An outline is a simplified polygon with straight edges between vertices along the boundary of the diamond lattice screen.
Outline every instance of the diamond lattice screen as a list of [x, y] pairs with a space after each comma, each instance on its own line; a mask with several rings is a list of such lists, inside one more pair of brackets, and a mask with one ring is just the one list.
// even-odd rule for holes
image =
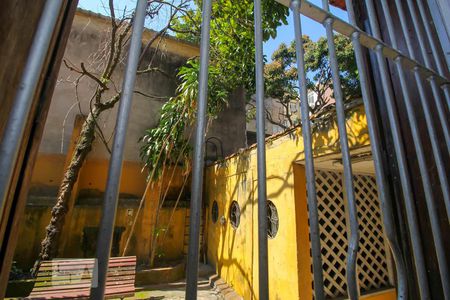
[[[324, 282], [324, 287], [327, 298], [337, 298], [347, 295], [346, 274], [346, 255], [348, 243], [347, 236], [346, 203], [344, 199], [344, 194], [342, 173], [319, 170], [316, 174], [316, 183], [318, 207]], [[354, 180], [360, 235], [360, 248], [358, 252], [358, 273], [360, 292], [363, 293], [389, 286], [389, 276], [380, 209], [375, 180], [372, 176], [360, 175], [355, 175]]]

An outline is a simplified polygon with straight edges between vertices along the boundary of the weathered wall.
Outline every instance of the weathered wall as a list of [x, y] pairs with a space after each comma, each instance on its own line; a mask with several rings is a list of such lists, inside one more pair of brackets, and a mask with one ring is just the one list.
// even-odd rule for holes
[[[18, 266], [26, 270], [32, 266], [39, 252], [40, 243], [45, 235], [45, 229], [50, 219], [51, 208], [55, 203], [56, 195], [67, 158], [66, 155], [60, 155], [40, 153], [38, 157], [32, 176], [33, 180], [28, 199], [28, 203], [20, 233], [21, 238], [16, 249], [15, 258]], [[98, 227], [101, 216], [103, 196], [108, 170], [108, 159], [91, 159], [85, 163], [80, 173], [79, 179], [74, 188], [75, 205], [73, 210], [67, 216], [59, 246], [58, 257], [92, 257], [94, 253], [85, 250], [83, 229], [87, 227]], [[148, 264], [152, 245], [151, 240], [152, 233], [155, 228], [156, 216], [156, 206], [161, 195], [167, 193], [166, 201], [172, 201], [176, 199], [183, 184], [181, 173], [178, 169], [168, 168], [164, 177], [163, 184], [157, 183], [151, 186], [145, 198], [127, 251], [127, 255], [137, 255], [139, 264]], [[120, 186], [120, 198], [115, 227], [121, 227], [122, 233], [116, 255], [123, 255], [123, 250], [134, 220], [136, 216], [141, 198], [147, 184], [139, 162], [124, 162]], [[181, 196], [180, 208], [176, 209], [169, 225], [169, 219], [172, 212], [171, 207], [163, 207], [159, 216], [158, 230], [169, 226], [164, 240], [159, 239], [157, 243], [157, 252], [163, 254], [162, 259], [167, 260], [173, 260], [182, 258], [186, 213], [185, 203], [186, 193]], [[91, 247], [96, 242], [95, 238], [90, 240]], [[170, 177], [172, 180], [168, 188]]]
[[[222, 143], [223, 151], [223, 155], [227, 156], [238, 151], [238, 149], [246, 147], [246, 105], [245, 90], [242, 88], [238, 88], [235, 92], [230, 95], [229, 104], [218, 116], [214, 121], [213, 119], [208, 129], [207, 138], [212, 137], [218, 138]], [[207, 146], [207, 155], [215, 154], [215, 151], [209, 143]], [[218, 146], [217, 141], [211, 140], [213, 142]]]
[[[59, 249], [60, 257], [71, 258], [94, 257], [95, 251], [96, 235], [87, 235], [89, 229], [98, 228], [101, 215], [101, 207], [97, 204], [101, 199], [89, 199], [92, 203], [79, 204], [75, 206], [68, 229], [62, 238]], [[40, 205], [36, 203], [27, 207], [20, 233], [20, 239], [14, 258], [18, 267], [26, 271], [32, 267], [39, 251], [40, 243], [44, 237], [44, 229], [50, 219], [50, 205]], [[183, 256], [183, 245], [187, 208], [179, 207], [175, 211], [166, 235], [164, 239], [159, 240], [157, 253], [165, 260], [180, 260]], [[144, 265], [148, 263], [151, 240], [151, 235], [154, 225], [150, 221], [151, 207], [146, 202], [139, 218], [127, 252], [128, 255], [138, 255], [138, 265]], [[127, 238], [128, 238], [133, 220], [137, 212], [139, 203], [137, 199], [121, 199], [116, 218], [115, 227], [122, 231], [118, 241], [119, 247], [113, 250], [113, 255], [122, 256]], [[160, 228], [166, 228], [173, 208], [163, 208], [160, 215]], [[147, 222], [143, 220], [145, 215]]]
[[[257, 238], [258, 234], [257, 209], [257, 173], [256, 148], [252, 147], [242, 153], [231, 156], [222, 163], [217, 164], [207, 169], [206, 176], [207, 230], [207, 260], [214, 266], [219, 275], [245, 299], [258, 299], [258, 249]], [[268, 139], [266, 143], [267, 181], [267, 195], [277, 208], [279, 220], [279, 228], [276, 237], [268, 239], [269, 285], [269, 299], [312, 299], [310, 250], [308, 237], [309, 233], [307, 213], [304, 167], [296, 163], [304, 158], [301, 128], [297, 127], [290, 131]], [[338, 150], [338, 136], [336, 124], [333, 120], [316, 124], [314, 131], [314, 152], [316, 157], [334, 153]], [[347, 125], [351, 128], [349, 138], [352, 149], [364, 148], [369, 146], [365, 115], [360, 105], [348, 113]], [[240, 224], [236, 230], [231, 227], [229, 217], [229, 206], [234, 199], [239, 203], [241, 213]], [[213, 223], [211, 219], [211, 209], [214, 199], [219, 204], [219, 222]], [[394, 299], [396, 294], [392, 291], [383, 294], [369, 299]], [[222, 215], [226, 220], [223, 225], [220, 221]]]
[[[51, 208], [54, 204], [59, 185], [62, 179], [65, 166], [69, 160], [83, 120], [79, 113], [87, 114], [89, 110], [89, 101], [96, 85], [85, 76], [80, 82], [77, 90], [74, 84], [77, 74], [62, 65], [58, 78], [36, 163], [32, 176], [28, 199], [28, 204], [20, 233], [21, 238], [16, 249], [15, 256], [18, 265], [26, 270], [31, 267], [39, 252], [40, 243], [45, 233], [45, 228], [49, 222]], [[119, 249], [121, 255], [140, 201], [146, 187], [146, 174], [142, 172], [142, 164], [139, 159], [139, 150], [138, 139], [146, 129], [155, 125], [159, 116], [159, 111], [166, 98], [175, 93], [177, 69], [190, 57], [198, 54], [198, 47], [169, 38], [160, 44], [164, 54], [156, 55], [153, 66], [158, 67], [170, 75], [170, 77], [157, 73], [137, 76], [136, 90], [155, 97], [145, 97], [135, 93], [127, 136], [123, 170], [120, 186], [120, 200], [115, 227], [123, 227]], [[75, 207], [67, 216], [61, 237], [58, 257], [80, 257], [93, 255], [83, 250], [83, 228], [88, 227], [99, 227], [103, 197], [108, 170], [109, 156], [103, 144], [97, 139], [94, 143], [92, 151], [82, 169], [72, 194], [75, 202]], [[85, 63], [87, 69], [94, 72], [99, 72], [96, 56], [104, 45], [108, 32], [110, 22], [107, 18], [82, 11], [78, 11], [75, 18], [64, 57], [68, 64], [79, 67], [81, 62]], [[155, 227], [156, 207], [160, 194], [165, 192], [171, 170], [168, 170], [162, 190], [157, 183], [152, 186], [144, 202], [127, 255], [138, 255], [138, 264], [147, 264], [150, 255], [151, 237]], [[186, 208], [180, 208], [175, 213], [162, 247], [158, 252], [163, 254], [164, 259], [169, 260], [182, 258]], [[111, 135], [115, 122], [116, 108], [102, 116], [99, 123], [108, 139]], [[175, 170], [175, 175], [168, 191], [168, 200], [172, 200], [177, 196], [182, 184], [181, 172]], [[120, 64], [117, 74], [112, 78], [119, 89], [122, 82], [123, 64]], [[160, 217], [159, 228], [169, 220], [169, 208], [163, 208]], [[143, 37], [143, 44], [155, 34], [145, 30]], [[186, 191], [181, 200], [186, 200]], [[76, 100], [80, 101], [81, 112]], [[148, 62], [149, 56], [144, 61]]]
[[[174, 42], [168, 37], [169, 42], [161, 44], [161, 52], [154, 56], [152, 67], [157, 67], [171, 76], [169, 77], [157, 72], [137, 76], [135, 90], [155, 97], [146, 97], [140, 94], [134, 94], [124, 156], [124, 161], [139, 161], [139, 146], [138, 141], [146, 129], [155, 126], [158, 120], [160, 108], [169, 97], [174, 95], [177, 84], [176, 76], [178, 68], [183, 65], [188, 57], [198, 54], [198, 48], [182, 42]], [[54, 93], [40, 149], [40, 153], [66, 153], [73, 128], [75, 117], [80, 114], [88, 115], [90, 100], [96, 87], [96, 83], [85, 75], [79, 82], [76, 90], [75, 81], [80, 76], [63, 65], [60, 70], [58, 78], [58, 83]], [[109, 34], [109, 21], [102, 17], [82, 11], [78, 11], [73, 24], [65, 53], [64, 59], [68, 64], [80, 69], [80, 64], [84, 63], [87, 69], [94, 73], [101, 73], [104, 66], [98, 63]], [[114, 128], [118, 106], [117, 104], [111, 111], [104, 112], [98, 121], [106, 138], [110, 139]], [[96, 139], [92, 151], [89, 155], [89, 159], [98, 158], [108, 158], [109, 154], [100, 140]], [[122, 84], [125, 59], [119, 66], [112, 79], [119, 91]], [[153, 50], [149, 53], [140, 68], [145, 68], [152, 56]], [[105, 100], [116, 94], [112, 90], [105, 93]], [[78, 107], [77, 98], [80, 102]]]
[[[28, 203], [23, 222], [19, 233], [21, 237], [15, 252], [15, 260], [18, 266], [24, 270], [31, 268], [39, 252], [40, 244], [45, 234], [45, 229], [50, 219], [51, 208], [55, 202], [55, 197], [61, 177], [66, 157], [61, 155], [40, 154], [37, 159], [36, 167], [33, 174], [34, 181], [29, 194]], [[81, 172], [79, 180], [74, 191], [76, 197], [74, 209], [68, 216], [59, 245], [59, 257], [92, 257], [94, 253], [96, 238], [91, 238], [87, 249], [86, 246], [84, 229], [88, 227], [98, 227], [101, 216], [104, 189], [108, 170], [108, 160], [91, 160], [86, 163]], [[174, 176], [169, 188], [166, 185], [173, 173], [180, 174], [178, 170], [168, 169], [162, 188], [158, 183], [152, 186], [145, 198], [127, 251], [127, 255], [136, 255], [138, 259], [138, 264], [148, 264], [151, 246], [151, 235], [155, 227], [156, 213], [156, 206], [161, 193], [167, 192], [167, 201], [172, 201], [177, 197], [183, 181], [181, 176]], [[146, 186], [145, 176], [141, 172], [141, 165], [136, 162], [125, 162], [120, 187], [120, 199], [116, 219], [115, 227], [121, 229], [122, 233], [118, 242], [119, 248], [115, 255], [123, 255], [123, 250], [130, 233], [133, 221], [136, 216], [143, 192]], [[170, 225], [164, 239], [159, 239], [157, 243], [157, 252], [162, 254], [161, 258], [165, 260], [177, 260], [183, 257], [183, 243], [186, 225], [185, 223], [187, 211], [185, 201], [176, 209], [169, 225], [169, 218], [172, 213], [172, 207], [163, 207], [159, 217], [158, 229], [162, 229]], [[182, 201], [186, 198], [183, 194]]]
[[[124, 161], [139, 161], [139, 146], [138, 141], [146, 129], [153, 127], [157, 124], [162, 106], [167, 99], [175, 94], [177, 83], [176, 75], [179, 67], [185, 63], [186, 59], [198, 55], [199, 51], [197, 46], [167, 37], [160, 45], [160, 53], [154, 56], [152, 67], [157, 67], [171, 76], [169, 77], [158, 72], [137, 76], [135, 90], [154, 97], [148, 97], [135, 93], [131, 110], [124, 155]], [[59, 73], [57, 86], [55, 90], [46, 125], [40, 152], [47, 153], [67, 153], [75, 117], [80, 114], [88, 115], [90, 100], [97, 84], [86, 76], [79, 81], [77, 90], [74, 84], [79, 75], [63, 65]], [[98, 73], [102, 72], [102, 66], [98, 62], [109, 33], [109, 21], [103, 17], [83, 11], [78, 11], [73, 24], [64, 58], [69, 65], [79, 66], [83, 62], [88, 70]], [[245, 126], [245, 96], [243, 90], [239, 90], [231, 95], [229, 105], [211, 124], [208, 136], [216, 136], [223, 142], [225, 156], [232, 153], [246, 145]], [[118, 106], [117, 104], [111, 111], [107, 111], [103, 114], [98, 122], [106, 138], [110, 139], [114, 128]], [[106, 158], [110, 155], [100, 140], [97, 138], [88, 159]], [[112, 79], [119, 90], [122, 85], [124, 61]], [[141, 69], [148, 65], [153, 53], [152, 50], [143, 61]], [[154, 35], [150, 30], [144, 33], [143, 43]], [[114, 95], [113, 91], [109, 91], [105, 94], [109, 96]], [[80, 105], [76, 104], [79, 98]]]

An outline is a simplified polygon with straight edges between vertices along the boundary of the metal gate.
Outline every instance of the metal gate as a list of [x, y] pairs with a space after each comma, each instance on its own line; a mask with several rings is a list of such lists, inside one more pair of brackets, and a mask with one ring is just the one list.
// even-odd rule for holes
[[[446, 209], [447, 220], [444, 224], [447, 228], [450, 215], [450, 191], [446, 174], [448, 167], [445, 163], [448, 159], [450, 144], [447, 110], [450, 102], [450, 87], [447, 68], [439, 56], [438, 47], [422, 0], [406, 1], [395, 0], [396, 8], [407, 47], [407, 53], [400, 52], [388, 0], [380, 0], [381, 10], [378, 15], [383, 17], [387, 28], [389, 44], [383, 40], [373, 0], [354, 1], [365, 6], [369, 21], [370, 34], [358, 28], [353, 0], [345, 0], [349, 22], [342, 21], [330, 13], [328, 0], [322, 0], [322, 9], [304, 0], [276, 0], [291, 9], [294, 21], [298, 76], [300, 91], [301, 122], [304, 145], [313, 268], [315, 299], [325, 299], [324, 278], [322, 267], [320, 230], [311, 131], [307, 98], [306, 77], [300, 15], [304, 15], [322, 24], [326, 30], [334, 90], [338, 126], [342, 156], [345, 192], [349, 222], [348, 245], [345, 268], [347, 293], [350, 299], [359, 299], [360, 288], [356, 267], [360, 247], [357, 204], [345, 120], [345, 111], [333, 36], [337, 32], [350, 38], [354, 47], [362, 93], [367, 118], [379, 197], [383, 213], [383, 222], [388, 242], [394, 258], [397, 274], [397, 293], [399, 300], [408, 298], [408, 278], [400, 239], [394, 227], [394, 208], [387, 178], [385, 146], [381, 137], [377, 113], [380, 104], [374, 100], [371, 79], [366, 61], [365, 50], [369, 49], [375, 56], [373, 67], [380, 75], [382, 93], [395, 155], [401, 186], [402, 199], [406, 214], [406, 220], [412, 251], [418, 289], [422, 299], [430, 299], [431, 295], [428, 281], [423, 248], [414, 200], [413, 183], [422, 185], [441, 280], [442, 294], [448, 300], [450, 296], [450, 281], [444, 240], [441, 225], [439, 221], [437, 201], [443, 201]], [[257, 153], [258, 163], [258, 224], [259, 299], [268, 299], [267, 233], [266, 183], [264, 121], [264, 95], [261, 0], [254, 0], [255, 31]], [[203, 5], [203, 22], [201, 40], [201, 65], [197, 141], [194, 158], [193, 191], [191, 206], [191, 224], [199, 223], [203, 166], [204, 121], [206, 104], [209, 27], [211, 16], [211, 1], [204, 0]], [[427, 160], [424, 148], [429, 147], [419, 133], [419, 121], [407, 80], [407, 73], [412, 73], [418, 88], [421, 108], [424, 112], [426, 128], [430, 141], [434, 161]], [[198, 256], [197, 239], [192, 239], [187, 268], [187, 299], [196, 298], [196, 289]], [[395, 97], [389, 73], [387, 58], [395, 69], [402, 94], [408, 123], [403, 124], [396, 112]], [[410, 131], [421, 177], [411, 174], [405, 153], [402, 126], [406, 125]], [[407, 21], [412, 23], [423, 59], [423, 63], [417, 60]], [[436, 168], [440, 196], [436, 198], [432, 187], [430, 171], [427, 163], [431, 163]], [[198, 226], [191, 226], [191, 237], [198, 238]], [[428, 56], [426, 46], [431, 46], [432, 58]], [[427, 93], [429, 84], [432, 92]], [[443, 147], [439, 140], [445, 140]]]
[[[333, 36], [337, 32], [352, 40], [359, 72], [362, 94], [367, 118], [380, 204], [383, 214], [383, 226], [395, 262], [398, 299], [414, 298], [415, 294], [408, 297], [408, 286], [417, 285], [421, 299], [428, 299], [432, 297], [423, 246], [425, 237], [421, 234], [416, 205], [424, 202], [427, 223], [431, 229], [432, 247], [438, 265], [441, 293], [445, 299], [450, 299], [450, 281], [444, 236], [448, 231], [448, 219], [450, 215], [450, 194], [448, 178], [450, 140], [449, 123], [450, 85], [447, 66], [440, 56], [441, 49], [428, 16], [428, 5], [422, 0], [395, 0], [396, 15], [394, 20], [390, 7], [394, 1], [380, 0], [345, 1], [349, 22], [338, 19], [329, 12], [329, 2], [324, 0], [321, 8], [303, 0], [276, 0], [291, 9], [294, 21], [303, 138], [304, 142], [315, 299], [321, 300], [327, 297], [323, 282], [330, 276], [322, 267], [320, 225], [310, 122], [302, 41], [301, 14], [322, 24], [326, 29], [344, 171], [344, 192], [348, 214], [349, 232], [346, 237], [349, 242], [346, 253], [345, 282], [349, 299], [358, 299], [360, 291], [364, 286], [358, 278], [357, 265], [360, 236], [367, 233], [359, 231], [357, 190], [355, 190], [345, 120], [344, 106]], [[126, 130], [141, 41], [147, 1], [138, 0], [120, 104], [105, 196], [105, 203], [97, 250], [99, 285], [92, 289], [91, 299], [103, 299], [107, 268], [113, 231]], [[21, 83], [0, 148], [0, 216], [2, 216], [6, 201], [6, 195], [11, 183], [19, 146], [43, 61], [62, 0], [48, 0], [28, 60], [27, 69]], [[199, 239], [203, 178], [209, 49], [209, 34], [212, 0], [203, 0], [201, 40], [199, 91], [193, 170], [186, 299], [196, 299], [199, 252]], [[254, 0], [256, 65], [258, 189], [259, 299], [268, 300], [267, 223], [264, 115], [264, 95], [261, 0]], [[379, 93], [383, 98], [383, 103], [374, 99], [372, 80], [366, 61], [366, 49], [372, 54], [371, 70], [379, 74]], [[389, 191], [392, 185], [387, 179], [393, 168], [398, 174], [400, 188], [394, 198]], [[364, 8], [363, 12], [368, 16], [367, 31], [362, 30], [357, 24], [361, 11], [355, 14], [354, 3]], [[394, 224], [402, 221], [398, 214], [399, 207], [404, 208], [407, 232], [399, 236]], [[400, 118], [396, 110], [397, 97], [392, 86], [401, 91], [400, 101], [405, 109], [405, 118]], [[419, 103], [413, 102], [408, 80], [412, 77], [417, 88]], [[415, 275], [412, 279], [406, 271], [408, 260], [413, 261]], [[412, 260], [404, 252], [403, 239], [409, 239]], [[418, 173], [411, 173], [410, 160], [417, 161]], [[417, 185], [423, 192], [423, 198], [415, 201]], [[407, 51], [400, 51], [398, 41], [406, 41]], [[394, 22], [399, 22], [403, 34], [399, 37]], [[383, 37], [379, 22], [387, 28], [387, 34]], [[387, 133], [380, 128], [383, 122], [389, 125]], [[378, 114], [381, 110], [387, 112], [380, 121]], [[421, 53], [417, 56], [415, 45], [416, 39]], [[429, 139], [423, 140], [422, 127]], [[418, 111], [423, 111], [423, 119], [418, 117]], [[411, 142], [410, 146], [405, 144], [407, 137]], [[395, 164], [387, 160], [390, 154]], [[385, 145], [386, 138], [393, 144]], [[395, 78], [391, 78], [390, 72], [395, 72]], [[446, 219], [439, 218], [442, 214], [446, 215]], [[432, 55], [428, 55], [428, 47]], [[413, 148], [412, 152], [406, 146]]]

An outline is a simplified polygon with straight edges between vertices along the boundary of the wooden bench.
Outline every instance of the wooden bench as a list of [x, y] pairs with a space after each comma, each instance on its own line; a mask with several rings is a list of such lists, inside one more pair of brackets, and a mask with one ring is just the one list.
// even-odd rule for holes
[[[40, 266], [37, 275], [34, 287], [27, 299], [88, 299], [90, 294], [95, 259], [55, 259], [48, 261], [43, 261]], [[105, 298], [121, 298], [134, 296], [135, 290], [134, 286], [136, 269], [136, 256], [128, 257], [111, 257], [109, 262], [105, 292]]]

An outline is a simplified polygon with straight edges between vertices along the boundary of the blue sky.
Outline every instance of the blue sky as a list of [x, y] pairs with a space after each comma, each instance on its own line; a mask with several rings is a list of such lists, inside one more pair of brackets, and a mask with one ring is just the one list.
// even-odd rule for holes
[[[280, 26], [277, 30], [277, 37], [264, 43], [264, 53], [270, 61], [271, 54], [279, 47], [280, 43], [290, 44], [294, 37], [294, 33], [292, 16], [288, 16], [288, 25]], [[301, 18], [302, 24], [303, 34], [309, 35], [314, 42], [326, 33], [322, 25], [304, 16]], [[79, 0], [79, 7], [98, 13], [106, 15], [109, 15], [108, 2], [107, 0]], [[114, 2], [117, 11], [122, 11], [126, 8], [128, 10], [133, 10], [136, 4], [136, 0], [115, 0]], [[332, 13], [343, 20], [347, 20], [347, 16], [346, 12], [338, 8], [331, 7]], [[147, 24], [147, 27], [158, 30], [158, 25], [162, 26], [163, 21], [158, 24]], [[310, 2], [320, 7], [321, 7], [321, 0], [310, 0]], [[163, 13], [160, 17], [162, 21], [166, 17]]]
[[[292, 14], [288, 18], [288, 25], [280, 26], [277, 30], [277, 37], [268, 41], [264, 43], [264, 52], [270, 60], [270, 55], [276, 50], [281, 43], [290, 44], [294, 38], [294, 32]], [[308, 18], [309, 17], [301, 16], [302, 26], [302, 30], [303, 34], [310, 36], [313, 41], [315, 41], [321, 37], [326, 35], [324, 27], [320, 24]], [[338, 17], [344, 20], [347, 20], [347, 13], [341, 9], [331, 6], [331, 12]], [[322, 7], [321, 0], [308, 0], [312, 3], [318, 6], [318, 7]]]

